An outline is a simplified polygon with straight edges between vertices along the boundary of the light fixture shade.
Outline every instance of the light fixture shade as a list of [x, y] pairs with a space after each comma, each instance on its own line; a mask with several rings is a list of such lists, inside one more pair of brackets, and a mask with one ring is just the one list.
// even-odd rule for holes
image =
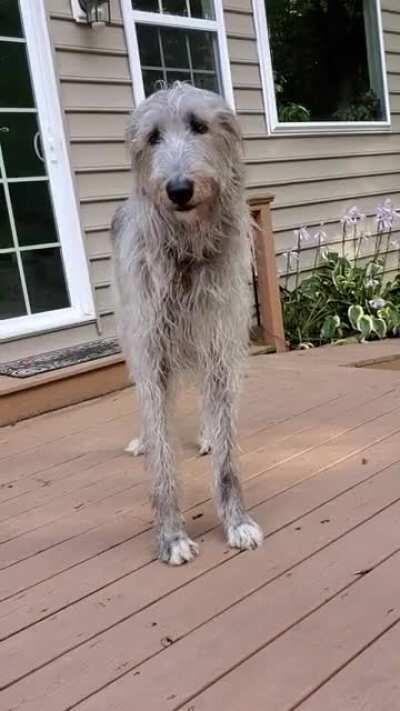
[[79, 0], [79, 4], [83, 12], [85, 13], [87, 22], [93, 28], [104, 26], [111, 23], [111, 15], [110, 0]]

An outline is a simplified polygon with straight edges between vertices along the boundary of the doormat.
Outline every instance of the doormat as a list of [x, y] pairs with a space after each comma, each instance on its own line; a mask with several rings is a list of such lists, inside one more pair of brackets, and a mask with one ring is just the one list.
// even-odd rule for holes
[[117, 339], [111, 338], [86, 343], [78, 346], [69, 347], [37, 355], [0, 364], [0, 375], [19, 378], [25, 378], [75, 365], [108, 356], [119, 354], [121, 350]]

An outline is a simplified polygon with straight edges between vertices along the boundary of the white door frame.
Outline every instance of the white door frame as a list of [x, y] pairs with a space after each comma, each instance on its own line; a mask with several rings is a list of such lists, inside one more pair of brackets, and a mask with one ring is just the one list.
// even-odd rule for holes
[[33, 87], [48, 175], [55, 219], [58, 231], [71, 306], [67, 308], [0, 320], [0, 340], [26, 335], [95, 320], [96, 314], [87, 260], [83, 242], [78, 203], [74, 186], [69, 158], [52, 52], [44, 0], [19, 0]]

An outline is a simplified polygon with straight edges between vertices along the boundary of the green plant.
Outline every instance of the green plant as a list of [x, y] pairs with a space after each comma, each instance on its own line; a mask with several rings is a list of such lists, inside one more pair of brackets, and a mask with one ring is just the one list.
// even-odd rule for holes
[[[400, 335], [400, 273], [391, 281], [385, 281], [385, 269], [393, 220], [397, 214], [387, 200], [377, 211], [377, 232], [374, 252], [366, 262], [360, 258], [360, 244], [364, 238], [364, 233], [357, 231], [362, 216], [353, 208], [344, 219], [340, 253], [322, 248], [320, 232], [318, 241], [317, 254], [312, 275], [301, 282], [300, 275], [301, 235], [305, 241], [311, 238], [305, 227], [296, 232], [297, 242], [296, 272], [291, 273], [295, 280], [295, 287], [289, 290], [287, 276], [285, 285], [281, 290], [286, 338], [294, 348], [316, 346], [331, 342], [341, 343], [344, 339], [355, 338], [362, 342], [383, 337]], [[353, 258], [346, 256], [349, 232], [351, 236]], [[291, 263], [290, 254], [286, 264]]]

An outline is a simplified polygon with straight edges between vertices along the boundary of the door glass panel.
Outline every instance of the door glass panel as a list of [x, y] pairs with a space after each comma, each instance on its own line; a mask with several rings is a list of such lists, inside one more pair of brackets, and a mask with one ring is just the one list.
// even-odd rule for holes
[[25, 43], [19, 42], [0, 41], [0, 107], [30, 108], [34, 106], [26, 48]]
[[19, 270], [15, 253], [0, 254], [0, 319], [6, 319], [27, 314], [21, 285]]
[[46, 166], [43, 157], [43, 151], [36, 113], [2, 113], [0, 115], [0, 136], [7, 178], [40, 176], [46, 174]]
[[0, 186], [0, 250], [2, 249], [9, 248], [13, 246], [12, 237], [8, 213], [3, 186]]
[[61, 256], [59, 248], [50, 248], [52, 249], [30, 250], [24, 251], [21, 253], [24, 271], [26, 279], [32, 313], [40, 312], [63, 308], [69, 306], [64, 273]]
[[64, 308], [70, 305], [56, 223], [54, 215], [46, 164], [43, 153], [38, 115], [33, 95], [25, 40], [23, 35], [18, 0], [0, 0], [0, 185], [0, 318], [4, 319]]
[[31, 181], [27, 182], [10, 183], [9, 188], [15, 223], [18, 237], [18, 241], [21, 246], [27, 246], [40, 244], [57, 243], [58, 239], [49, 192], [49, 186], [48, 181]]

